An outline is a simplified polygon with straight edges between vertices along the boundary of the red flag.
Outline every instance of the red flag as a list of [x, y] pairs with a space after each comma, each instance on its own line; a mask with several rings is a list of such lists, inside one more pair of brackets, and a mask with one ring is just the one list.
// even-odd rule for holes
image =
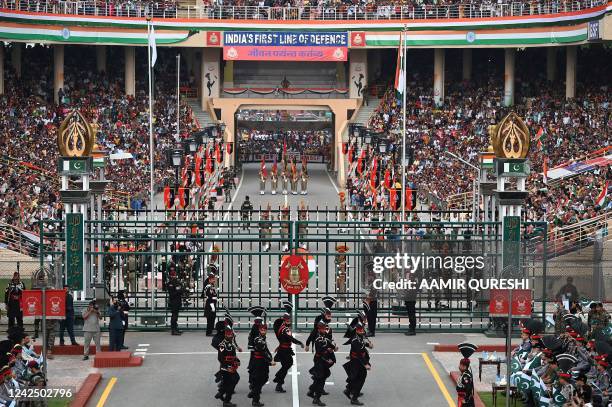
[[220, 148], [220, 144], [217, 144], [216, 147], [215, 151], [216, 157], [217, 162], [220, 163], [222, 162], [222, 153]]
[[294, 160], [293, 162], [292, 160], [291, 165], [291, 172], [294, 176], [297, 172], [297, 168]]
[[373, 162], [372, 167], [370, 173], [370, 184], [372, 189], [375, 189], [376, 187], [377, 164], [377, 159], [375, 156]]
[[260, 168], [260, 171], [263, 177], [267, 178], [267, 173], [266, 164], [263, 156], [262, 156]]
[[228, 142], [226, 148], [227, 153], [230, 155], [231, 155], [233, 151], [233, 147], [232, 143]]
[[185, 164], [183, 168], [181, 177], [182, 179], [182, 185], [185, 186], [189, 186], [191, 182], [191, 180], [189, 176], [189, 172], [190, 162], [191, 157], [188, 154], [185, 158]]
[[346, 142], [345, 141], [342, 145], [342, 151], [344, 155], [345, 153], [345, 156], [348, 152], [348, 143]]
[[391, 181], [390, 174], [391, 176], [389, 169], [386, 169], [384, 175], [384, 185], [388, 190], [391, 186]]
[[171, 189], [169, 186], [165, 186], [164, 191], [164, 202], [166, 209], [167, 209], [171, 208], [174, 204], [172, 197]]
[[362, 175], [363, 171], [363, 160], [364, 160], [366, 156], [365, 149], [362, 149], [362, 151], [359, 158], [358, 159], [357, 170], [360, 175]]
[[207, 148], [206, 153], [206, 171], [210, 174], [214, 173], [213, 172], [213, 165], [212, 158], [210, 153]]
[[397, 208], [397, 191], [395, 188], [391, 188], [389, 191], [389, 195], [390, 205], [392, 210], [396, 210]]
[[276, 156], [275, 156], [272, 168], [272, 173], [275, 174], [277, 173], [278, 169], [277, 163]]
[[178, 187], [179, 197], [179, 204], [182, 210], [183, 209], [186, 207], [185, 191], [187, 188], [180, 187], [179, 189]]
[[353, 154], [354, 156], [354, 146], [355, 145], [351, 144], [349, 149], [348, 152], [348, 160], [351, 165], [354, 159]]
[[405, 200], [406, 210], [410, 211], [413, 209], [414, 205], [414, 203], [412, 197], [413, 196], [412, 194], [413, 190], [408, 188], [406, 190], [406, 196]]
[[197, 186], [202, 186], [201, 171], [202, 159], [201, 155], [198, 153], [196, 154], [195, 165], [195, 182]]

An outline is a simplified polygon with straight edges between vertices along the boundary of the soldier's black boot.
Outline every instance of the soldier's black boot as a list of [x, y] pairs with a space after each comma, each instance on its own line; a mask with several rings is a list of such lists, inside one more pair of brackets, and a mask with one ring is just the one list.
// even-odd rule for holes
[[258, 399], [257, 401], [253, 400], [252, 402], [252, 406], [255, 407], [263, 407], [264, 405], [264, 403], [261, 403]]
[[361, 406], [365, 404], [360, 401], [359, 401], [357, 397], [353, 397], [351, 400], [351, 405], [356, 405]]
[[322, 407], [326, 406], [326, 404], [322, 402], [318, 396], [313, 399], [313, 405], [321, 406]]
[[350, 399], [351, 399], [351, 395], [348, 388], [346, 388], [343, 392], [346, 397]]
[[287, 390], [283, 389], [282, 384], [278, 383], [275, 389], [276, 392], [281, 393], [286, 393], [286, 391]]

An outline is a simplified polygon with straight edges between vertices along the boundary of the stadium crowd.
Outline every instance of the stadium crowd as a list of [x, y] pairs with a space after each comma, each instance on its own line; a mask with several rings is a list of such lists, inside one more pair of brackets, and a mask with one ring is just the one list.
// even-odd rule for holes
[[304, 131], [298, 130], [272, 131], [248, 129], [244, 128], [238, 130], [240, 162], [256, 162], [260, 161], [262, 155], [271, 155], [275, 154], [280, 162], [283, 151], [289, 156], [301, 155], [302, 154], [325, 157], [329, 154], [328, 146], [330, 145], [332, 136], [329, 130], [308, 130]]
[[[427, 200], [432, 207], [440, 207], [452, 196], [471, 191], [475, 171], [446, 153], [450, 152], [478, 166], [479, 153], [487, 150], [489, 143], [488, 126], [497, 123], [511, 110], [524, 117], [529, 128], [533, 131], [530, 158], [532, 172], [527, 184], [530, 194], [527, 204], [527, 220], [534, 221], [546, 220], [558, 226], [574, 223], [601, 213], [605, 208], [595, 204], [595, 200], [612, 174], [608, 166], [569, 179], [544, 181], [543, 177], [545, 156], [548, 170], [559, 164], [581, 160], [587, 155], [610, 145], [610, 88], [605, 85], [585, 84], [580, 90], [580, 97], [567, 101], [558, 89], [564, 89], [553, 83], [524, 81], [517, 85], [518, 92], [513, 109], [503, 107], [503, 84], [486, 76], [477, 81], [448, 83], [443, 106], [435, 106], [430, 79], [417, 73], [408, 80], [406, 130], [407, 145], [414, 149], [414, 164], [407, 172], [407, 180], [418, 186], [420, 198]], [[401, 123], [402, 107], [394, 89], [389, 89], [369, 122], [369, 128], [378, 134], [379, 141], [387, 145], [386, 153], [380, 153], [374, 144], [370, 147], [353, 140], [352, 165], [348, 185], [350, 202], [362, 206], [364, 202], [379, 208], [400, 207], [400, 194], [394, 195], [398, 203], [390, 204], [389, 188], [380, 187], [385, 178], [385, 170], [390, 169], [390, 182], [401, 181]], [[374, 156], [378, 159], [376, 180], [372, 183], [371, 168]]]
[[[50, 72], [49, 65], [40, 64], [35, 58], [26, 58], [22, 76], [18, 78], [13, 71], [7, 70], [5, 82], [8, 88], [4, 95], [0, 97], [0, 148], [3, 153], [0, 162], [0, 222], [19, 226], [36, 231], [38, 219], [54, 218], [61, 209], [58, 192], [56, 130], [66, 114], [78, 107], [97, 130], [97, 146], [111, 154], [128, 153], [124, 159], [110, 160], [106, 170], [106, 177], [112, 181], [112, 189], [121, 193], [134, 209], [146, 205], [148, 194], [148, 180], [149, 166], [148, 125], [148, 96], [143, 92], [146, 76], [139, 80], [136, 96], [125, 96], [121, 81], [108, 79], [123, 77], [115, 72], [107, 74], [85, 69], [75, 61], [67, 60], [64, 88], [59, 91], [60, 103], [55, 106], [49, 84]], [[157, 146], [155, 156], [155, 176], [158, 183], [167, 175], [165, 151], [176, 141], [176, 93], [168, 88], [173, 82], [157, 79], [156, 84], [154, 127]], [[181, 138], [196, 127], [190, 108], [184, 104], [181, 113]], [[174, 58], [160, 59], [158, 78], [164, 78], [164, 72], [172, 72]]]

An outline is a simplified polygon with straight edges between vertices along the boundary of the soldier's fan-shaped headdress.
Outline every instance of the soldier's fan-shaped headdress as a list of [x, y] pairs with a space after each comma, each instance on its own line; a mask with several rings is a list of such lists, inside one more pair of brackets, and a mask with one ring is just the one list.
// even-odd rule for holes
[[571, 369], [575, 366], [577, 362], [577, 358], [570, 354], [565, 353], [557, 356], [557, 362], [559, 367], [559, 371], [558, 376], [567, 379], [571, 378]]
[[556, 336], [554, 335], [544, 335], [541, 340], [547, 350], [548, 349], [553, 353], [559, 353], [562, 351], [563, 345], [563, 341]]
[[544, 331], [544, 327], [543, 323], [539, 320], [533, 319], [529, 319], [523, 322], [523, 333], [526, 333], [530, 335], [536, 335], [535, 339], [539, 339], [539, 334]]
[[337, 301], [338, 300], [330, 296], [326, 296], [321, 299], [321, 300], [324, 306], [325, 307], [321, 309], [322, 314], [327, 314], [327, 313], [331, 314], [331, 310]]
[[293, 306], [291, 302], [286, 300], [284, 302], [283, 300], [282, 306], [285, 310], [285, 312], [283, 315], [284, 318], [291, 318], [291, 315], [293, 310]]
[[266, 314], [266, 310], [264, 307], [260, 306], [252, 306], [248, 308], [248, 312], [249, 312], [255, 317], [255, 321], [263, 321], [264, 317]]
[[459, 343], [458, 348], [463, 357], [460, 362], [462, 364], [465, 366], [469, 366], [470, 364], [470, 359], [469, 359], [474, 353], [477, 349], [477, 346], [470, 343]]

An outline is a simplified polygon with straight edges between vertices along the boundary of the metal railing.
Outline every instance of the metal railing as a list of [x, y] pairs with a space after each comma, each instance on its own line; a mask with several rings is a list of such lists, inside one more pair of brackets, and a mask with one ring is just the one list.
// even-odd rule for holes
[[145, 4], [86, 1], [47, 1], [25, 0], [1, 0], [0, 8], [11, 10], [68, 15], [93, 16], [109, 16], [143, 18], [150, 13], [154, 18], [171, 19], [175, 18], [188, 19], [237, 20], [276, 20], [288, 21], [305, 20], [331, 20], [340, 21], [363, 20], [409, 20], [438, 19], [482, 18], [541, 15], [581, 11], [606, 4], [606, 0], [517, 2], [498, 4], [484, 4], [477, 2], [468, 2], [450, 5], [415, 4], [407, 5], [389, 5], [374, 7], [296, 7], [224, 6], [164, 5], [160, 3]]
[[[39, 251], [39, 243], [38, 243], [32, 239], [39, 238], [31, 232], [25, 231], [15, 226], [1, 222], [0, 223], [0, 248], [7, 249], [27, 256], [34, 257], [38, 255]], [[30, 234], [31, 238], [26, 237]]]

